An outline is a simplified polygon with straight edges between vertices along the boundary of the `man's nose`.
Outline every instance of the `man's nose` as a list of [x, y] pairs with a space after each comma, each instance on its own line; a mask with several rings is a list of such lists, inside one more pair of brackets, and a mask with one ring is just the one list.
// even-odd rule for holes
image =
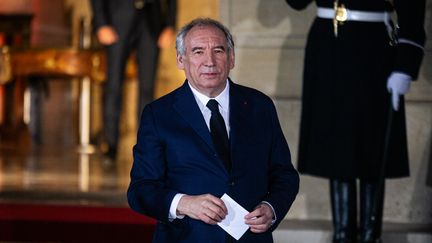
[[208, 52], [210, 53], [207, 53], [205, 61], [205, 65], [208, 66], [214, 66], [215, 64], [215, 56], [212, 52]]

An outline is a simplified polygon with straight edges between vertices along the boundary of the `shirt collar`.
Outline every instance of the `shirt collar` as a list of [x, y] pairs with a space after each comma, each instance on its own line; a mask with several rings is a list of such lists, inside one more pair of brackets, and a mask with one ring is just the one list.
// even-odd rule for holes
[[197, 90], [188, 82], [188, 84], [192, 91], [197, 101], [201, 103], [200, 107], [206, 107], [206, 105], [210, 99], [214, 99], [218, 102], [220, 107], [223, 111], [228, 112], [229, 110], [229, 82], [227, 79], [226, 84], [224, 90], [217, 96], [215, 98], [211, 98], [201, 93]]

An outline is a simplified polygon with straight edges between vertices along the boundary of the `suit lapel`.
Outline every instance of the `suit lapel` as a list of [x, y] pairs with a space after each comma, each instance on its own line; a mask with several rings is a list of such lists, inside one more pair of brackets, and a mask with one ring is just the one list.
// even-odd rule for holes
[[194, 96], [186, 81], [176, 95], [176, 99], [173, 104], [174, 108], [180, 115], [193, 129], [203, 140], [210, 148], [214, 150], [213, 144], [211, 138], [211, 136], [202, 114], [197, 104]]
[[237, 85], [230, 80], [230, 140], [232, 156], [236, 145], [241, 144], [240, 140], [248, 138], [248, 125], [251, 121], [247, 118], [250, 114], [251, 109], [249, 101], [245, 95], [241, 92]]

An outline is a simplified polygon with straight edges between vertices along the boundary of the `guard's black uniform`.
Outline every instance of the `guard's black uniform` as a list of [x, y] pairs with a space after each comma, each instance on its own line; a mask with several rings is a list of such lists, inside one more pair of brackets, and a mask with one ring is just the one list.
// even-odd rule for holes
[[[338, 26], [338, 36], [334, 34], [333, 20], [317, 17], [312, 24], [308, 37], [305, 54], [300, 139], [298, 157], [298, 168], [301, 173], [327, 178], [351, 182], [357, 178], [368, 180], [377, 180], [381, 166], [387, 120], [391, 104], [390, 95], [387, 89], [387, 79], [392, 71], [398, 71], [410, 75], [413, 80], [417, 79], [422, 58], [425, 39], [424, 22], [425, 0], [394, 0], [392, 5], [389, 1], [379, 0], [339, 0], [339, 5], [344, 4], [346, 9], [371, 12], [381, 12], [395, 10], [399, 27], [399, 44], [391, 46], [386, 24], [381, 22], [347, 21]], [[394, 117], [390, 140], [386, 178], [409, 176], [407, 144], [404, 106], [402, 98], [399, 108]], [[289, 5], [296, 9], [303, 9], [313, 0], [286, 0]], [[333, 0], [316, 0], [317, 7], [333, 8]]]

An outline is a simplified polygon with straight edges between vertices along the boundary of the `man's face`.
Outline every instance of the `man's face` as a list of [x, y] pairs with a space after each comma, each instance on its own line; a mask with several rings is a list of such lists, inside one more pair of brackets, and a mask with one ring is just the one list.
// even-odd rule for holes
[[234, 55], [233, 50], [229, 52], [225, 37], [222, 31], [215, 27], [211, 26], [199, 26], [197, 27], [193, 27], [185, 37], [185, 54], [183, 55], [177, 54], [177, 64], [178, 68], [184, 70], [186, 77], [191, 85], [196, 89], [209, 97], [214, 97], [221, 93], [225, 87], [229, 72], [234, 66]]

